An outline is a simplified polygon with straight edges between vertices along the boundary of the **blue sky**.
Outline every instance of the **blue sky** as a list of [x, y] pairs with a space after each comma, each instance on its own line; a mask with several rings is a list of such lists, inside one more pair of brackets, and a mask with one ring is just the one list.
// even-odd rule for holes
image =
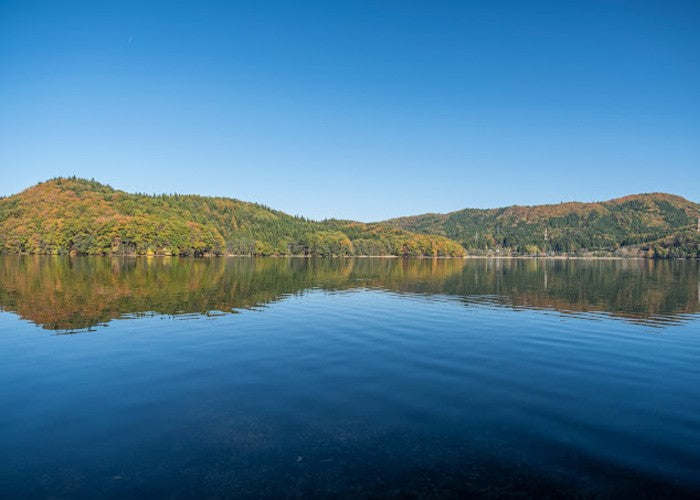
[[93, 178], [128, 191], [196, 193], [236, 197], [313, 218], [338, 217], [370, 221], [401, 215], [476, 207], [600, 200], [637, 192], [665, 191], [700, 200], [700, 2], [589, 1], [437, 2], [382, 1], [312, 2], [41, 2], [0, 0], [0, 195], [9, 195], [50, 176], [71, 175]]

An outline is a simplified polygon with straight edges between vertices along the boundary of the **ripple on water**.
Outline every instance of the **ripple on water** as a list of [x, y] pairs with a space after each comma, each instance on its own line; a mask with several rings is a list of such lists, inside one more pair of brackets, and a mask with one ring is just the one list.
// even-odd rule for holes
[[[370, 264], [342, 262], [319, 278], [319, 268], [291, 273], [284, 261], [260, 261], [242, 274], [225, 260], [186, 264], [188, 283], [162, 281], [157, 289], [140, 286], [135, 277], [153, 264], [163, 274], [171, 264], [138, 263], [123, 276], [98, 275], [108, 290], [132, 293], [91, 302], [88, 277], [80, 290], [71, 273], [49, 267], [25, 282], [1, 264], [0, 301], [7, 312], [0, 314], [0, 407], [12, 409], [0, 413], [0, 492], [23, 496], [133, 496], [145, 492], [179, 495], [302, 496], [322, 495], [404, 496], [567, 496], [694, 495], [700, 490], [695, 469], [700, 460], [700, 320], [697, 309], [697, 270], [665, 275], [663, 265], [648, 276], [630, 264], [620, 273], [615, 264], [596, 264], [594, 274], [585, 263], [541, 276], [544, 267], [502, 262], [499, 267], [472, 263], [433, 264], [405, 262], [384, 263], [381, 274]], [[66, 282], [57, 296], [70, 314], [15, 300], [26, 287]], [[70, 325], [75, 313], [105, 326], [87, 334], [54, 337], [33, 324]], [[74, 303], [65, 298], [71, 291], [82, 293]]]

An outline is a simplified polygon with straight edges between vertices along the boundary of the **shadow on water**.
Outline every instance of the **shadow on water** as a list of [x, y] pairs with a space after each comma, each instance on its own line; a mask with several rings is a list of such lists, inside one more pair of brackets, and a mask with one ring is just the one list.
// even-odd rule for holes
[[686, 316], [700, 311], [700, 267], [697, 261], [503, 259], [392, 259], [216, 258], [212, 259], [0, 256], [0, 309], [12, 312], [49, 330], [77, 331], [108, 323], [112, 319], [155, 314], [170, 315], [227, 313], [246, 308], [253, 308], [313, 289], [336, 291], [367, 288], [426, 297], [439, 296], [459, 300], [466, 304], [484, 304], [516, 308], [543, 309], [576, 314], [598, 312], [655, 325], [683, 322]]

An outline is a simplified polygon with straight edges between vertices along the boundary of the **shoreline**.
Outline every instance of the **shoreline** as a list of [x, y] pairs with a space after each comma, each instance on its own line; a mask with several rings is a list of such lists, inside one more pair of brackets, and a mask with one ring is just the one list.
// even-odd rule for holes
[[444, 260], [468, 260], [472, 259], [481, 260], [646, 260], [650, 261], [659, 260], [700, 260], [700, 258], [688, 257], [653, 258], [641, 256], [585, 256], [563, 255], [479, 255], [453, 256], [431, 256], [427, 255], [417, 256], [375, 255], [350, 255], [342, 256], [334, 255], [330, 256], [316, 255], [261, 255], [239, 254], [228, 254], [218, 255], [208, 254], [197, 256], [186, 255], [136, 254], [47, 254], [22, 253], [0, 253], [0, 257], [7, 256], [62, 257], [98, 257], [121, 258], [190, 258], [194, 259], [207, 258], [267, 258], [284, 259], [288, 258], [301, 259], [417, 259]]

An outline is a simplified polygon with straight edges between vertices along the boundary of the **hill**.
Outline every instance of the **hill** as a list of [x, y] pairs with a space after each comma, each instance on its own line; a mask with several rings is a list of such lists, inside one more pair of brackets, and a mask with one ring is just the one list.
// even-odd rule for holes
[[36, 185], [18, 194], [0, 199], [0, 253], [75, 254], [203, 255], [208, 254], [271, 255], [407, 255], [463, 256], [465, 252], [460, 245], [442, 236], [420, 235], [382, 223], [366, 224], [357, 222], [333, 220], [318, 222], [292, 216], [261, 205], [228, 198], [190, 195], [159, 195], [131, 194], [94, 181], [75, 178], [57, 178]]
[[485, 259], [408, 259], [399, 261], [392, 259], [167, 259], [41, 258], [26, 256], [6, 256], [0, 260], [0, 310], [13, 312], [47, 329], [68, 331], [91, 328], [117, 318], [154, 314], [171, 315], [231, 313], [244, 308], [258, 307], [315, 289], [338, 291], [368, 288], [424, 297], [436, 296], [471, 307], [475, 304], [501, 305], [506, 307], [563, 311], [567, 314], [600, 311], [633, 321], [668, 325], [668, 321], [681, 322], [700, 312], [696, 275], [700, 264], [692, 262], [681, 268], [677, 262], [665, 261], [641, 268], [628, 262], [520, 259], [494, 264]]
[[661, 193], [651, 193], [628, 196], [604, 202], [584, 203], [577, 202], [534, 206], [514, 206], [492, 209], [467, 209], [445, 214], [427, 214], [393, 219], [385, 222], [396, 227], [409, 231], [442, 235], [460, 242], [470, 254], [552, 254], [587, 255], [593, 253], [629, 256], [641, 255], [651, 257], [696, 257], [700, 255], [700, 234], [697, 229], [697, 222], [700, 215], [700, 205], [678, 196]]

